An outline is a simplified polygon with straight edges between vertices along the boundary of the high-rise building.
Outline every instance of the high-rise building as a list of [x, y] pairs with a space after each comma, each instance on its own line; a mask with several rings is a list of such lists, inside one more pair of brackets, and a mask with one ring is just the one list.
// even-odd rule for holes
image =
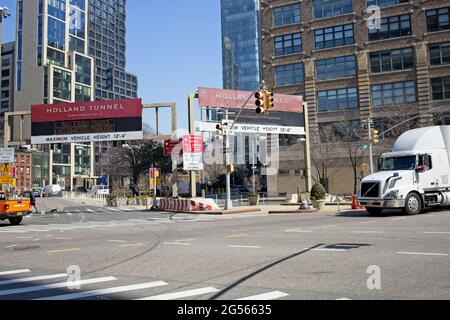
[[89, 23], [88, 27], [89, 49], [89, 55], [95, 58], [95, 100], [105, 100], [135, 98], [137, 97], [138, 81], [136, 76], [126, 72], [126, 0], [89, 0]]
[[[94, 97], [94, 59], [88, 55], [88, 23], [87, 18], [88, 0], [18, 0], [17, 2], [15, 94], [14, 111], [30, 111], [32, 104], [48, 104], [81, 101], [92, 101]], [[48, 154], [48, 174], [44, 172], [40, 181], [33, 180], [33, 184], [40, 186], [47, 184], [60, 184], [70, 191], [77, 186], [82, 186], [93, 182], [94, 178], [93, 171], [93, 144], [58, 144], [49, 146], [40, 147], [45, 158]], [[25, 142], [30, 140], [31, 133], [31, 127], [29, 119], [21, 129]], [[13, 141], [18, 138], [19, 121], [14, 121], [13, 132]]]
[[0, 136], [3, 142], [3, 119], [4, 113], [12, 110], [14, 102], [14, 86], [15, 64], [15, 42], [10, 42], [2, 45], [1, 60], [1, 84], [0, 115]]
[[259, 24], [259, 0], [221, 0], [222, 28], [223, 68], [223, 85], [225, 89], [247, 90], [252, 91], [259, 87], [260, 81], [260, 47]]
[[[264, 79], [279, 93], [304, 95], [309, 111], [310, 130], [313, 138], [319, 137], [319, 133], [330, 132], [335, 135], [343, 134], [344, 126], [364, 130], [364, 122], [371, 118], [380, 133], [393, 125], [392, 121], [396, 118], [418, 116], [417, 120], [409, 123], [409, 127], [447, 123], [447, 117], [429, 111], [448, 105], [450, 98], [450, 9], [449, 1], [405, 0], [382, 1], [378, 0], [313, 0], [296, 2], [289, 0], [261, 0], [262, 13], [263, 55], [264, 60], [263, 69]], [[337, 158], [328, 169], [334, 173], [329, 182], [331, 192], [353, 193], [353, 181], [345, 177], [352, 176], [354, 170], [349, 167], [349, 154], [334, 148], [332, 154]], [[379, 7], [380, 17], [367, 10], [372, 4]], [[299, 167], [298, 156], [290, 158], [290, 168]], [[375, 148], [375, 153], [382, 152], [382, 148]]]

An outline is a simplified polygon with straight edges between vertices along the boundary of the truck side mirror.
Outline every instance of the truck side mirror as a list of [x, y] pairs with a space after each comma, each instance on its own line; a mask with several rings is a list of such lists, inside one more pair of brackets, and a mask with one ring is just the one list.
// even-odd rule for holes
[[424, 165], [419, 165], [417, 169], [418, 173], [424, 173], [426, 170], [426, 166]]

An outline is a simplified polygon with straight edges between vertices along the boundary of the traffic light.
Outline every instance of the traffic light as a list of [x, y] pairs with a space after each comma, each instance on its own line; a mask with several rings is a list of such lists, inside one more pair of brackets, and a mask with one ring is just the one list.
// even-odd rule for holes
[[256, 110], [256, 114], [260, 115], [264, 113], [265, 112], [266, 102], [266, 92], [264, 91], [258, 91], [260, 92], [256, 92], [255, 97], [256, 99], [255, 104], [257, 108]]
[[274, 108], [274, 93], [269, 91], [266, 91], [266, 113], [269, 113], [272, 108]]
[[379, 136], [379, 131], [375, 129], [372, 129], [371, 134], [371, 143], [374, 145], [376, 145], [380, 143]]
[[224, 128], [222, 124], [217, 124], [216, 127], [217, 132], [221, 134], [225, 133], [224, 132]]

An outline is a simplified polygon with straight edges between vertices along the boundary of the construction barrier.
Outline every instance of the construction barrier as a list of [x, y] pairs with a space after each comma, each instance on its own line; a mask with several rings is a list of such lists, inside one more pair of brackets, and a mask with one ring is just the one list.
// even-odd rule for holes
[[216, 210], [220, 209], [215, 202], [211, 199], [177, 199], [161, 198], [159, 202], [159, 209], [164, 210], [182, 211], [191, 212], [204, 212]]

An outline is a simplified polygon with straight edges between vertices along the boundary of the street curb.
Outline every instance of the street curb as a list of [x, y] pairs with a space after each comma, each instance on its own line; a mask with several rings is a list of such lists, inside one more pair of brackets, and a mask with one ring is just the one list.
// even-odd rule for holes
[[167, 210], [152, 210], [152, 211], [165, 213], [164, 212], [172, 214], [173, 213], [178, 213], [196, 215], [229, 215], [233, 214], [250, 213], [260, 213], [263, 211], [260, 209], [237, 209], [235, 210], [231, 210], [211, 211], [187, 211]]

